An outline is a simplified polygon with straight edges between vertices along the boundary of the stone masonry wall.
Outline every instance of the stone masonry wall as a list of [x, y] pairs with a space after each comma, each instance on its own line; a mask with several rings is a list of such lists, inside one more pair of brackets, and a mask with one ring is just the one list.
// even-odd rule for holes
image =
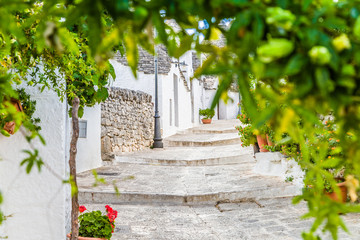
[[127, 152], [133, 152], [147, 148], [151, 146], [153, 137], [154, 121], [154, 110], [152, 100], [151, 102], [152, 96], [143, 92], [112, 87], [108, 89], [109, 91], [109, 97], [101, 106], [101, 132], [102, 154], [103, 160], [112, 160], [115, 154], [116, 155]]
[[[149, 53], [145, 50], [141, 48], [139, 48], [139, 57], [138, 66], [137, 70], [140, 72], [144, 72], [146, 74], [154, 74], [155, 71], [154, 66], [154, 56]], [[171, 66], [171, 59], [168, 54], [167, 50], [164, 45], [159, 45], [156, 47], [156, 51], [158, 55], [158, 73], [161, 74], [167, 74], [170, 72]], [[116, 61], [117, 61], [126, 66], [128, 66], [128, 63], [125, 55], [123, 56], [118, 52], [115, 56]]]

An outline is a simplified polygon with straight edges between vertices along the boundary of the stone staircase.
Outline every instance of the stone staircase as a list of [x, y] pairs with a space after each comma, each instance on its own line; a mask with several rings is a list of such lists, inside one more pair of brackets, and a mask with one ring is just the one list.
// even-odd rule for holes
[[110, 204], [166, 204], [175, 205], [216, 204], [220, 202], [232, 202], [294, 196], [298, 193], [297, 187], [291, 183], [285, 183], [280, 177], [272, 176], [264, 176], [254, 172], [255, 161], [251, 147], [243, 148], [235, 127], [240, 122], [236, 120], [219, 121], [206, 125], [202, 125], [164, 139], [164, 149], [156, 149], [118, 156], [112, 164], [96, 169], [98, 176], [106, 180], [106, 184], [94, 185], [94, 179], [91, 170], [78, 175], [79, 195], [80, 203], [85, 204], [103, 203]]

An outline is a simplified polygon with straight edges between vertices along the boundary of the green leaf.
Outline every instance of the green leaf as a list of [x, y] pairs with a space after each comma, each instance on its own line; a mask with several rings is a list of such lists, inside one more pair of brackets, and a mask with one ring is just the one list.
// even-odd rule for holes
[[83, 117], [84, 113], [84, 107], [82, 106], [80, 106], [78, 110], [78, 117], [81, 118]]
[[317, 67], [315, 71], [315, 75], [316, 83], [321, 94], [321, 95], [325, 96], [326, 95], [334, 90], [334, 84], [332, 80], [330, 78], [330, 74], [328, 69], [324, 67]]
[[90, 9], [86, 6], [89, 11], [89, 13], [87, 17], [88, 28], [89, 28], [88, 34], [89, 44], [91, 52], [92, 55], [95, 56], [97, 48], [100, 45], [102, 33], [102, 27], [100, 9], [98, 9], [99, 4], [96, 4], [96, 1], [94, 5], [93, 3]]
[[160, 13], [156, 13], [152, 15], [152, 21], [155, 28], [161, 41], [162, 41], [166, 46], [168, 41], [168, 36], [165, 30], [166, 27], [165, 26], [164, 20], [160, 15]]
[[23, 150], [23, 152], [29, 155], [29, 157], [23, 160], [20, 164], [20, 166], [22, 166], [26, 164], [26, 173], [28, 174], [31, 172], [32, 168], [34, 165], [35, 164], [37, 165], [39, 173], [41, 170], [41, 166], [43, 165], [43, 161], [42, 160], [38, 155], [39, 151], [35, 149], [33, 154], [31, 151], [27, 150]]
[[219, 102], [220, 99], [224, 92], [225, 94], [229, 88], [232, 82], [232, 77], [228, 75], [224, 77], [220, 80], [220, 81], [219, 85], [214, 97], [211, 105], [211, 109], [214, 109]]
[[212, 65], [216, 58], [216, 55], [212, 54], [214, 55], [210, 55], [203, 63], [195, 72], [193, 78], [197, 78], [201, 76], [203, 72], [207, 69]]
[[266, 122], [273, 117], [276, 112], [278, 108], [277, 106], [271, 106], [261, 111], [260, 115], [256, 118], [255, 125], [254, 127], [256, 128], [260, 128], [265, 125]]
[[264, 34], [264, 27], [265, 29], [264, 23], [259, 13], [256, 13], [254, 18], [253, 25], [253, 34], [256, 42], [262, 39]]
[[138, 50], [137, 46], [136, 37], [130, 32], [129, 32], [124, 36], [124, 40], [126, 49], [126, 55], [128, 63], [135, 77], [136, 79], [137, 77], [137, 73], [138, 55]]
[[115, 70], [113, 66], [110, 62], [108, 62], [109, 68], [109, 72], [111, 76], [113, 79], [114, 81], [116, 79], [116, 75]]
[[108, 95], [108, 91], [107, 88], [103, 87], [97, 90], [99, 91], [96, 92], [96, 96], [98, 100], [99, 101], [103, 101], [107, 99], [109, 94]]
[[251, 119], [256, 119], [258, 112], [256, 111], [257, 107], [256, 103], [252, 95], [251, 93], [250, 95], [250, 88], [251, 90], [249, 83], [245, 77], [246, 76], [247, 78], [247, 74], [245, 73], [239, 72], [238, 77], [237, 75], [237, 80], [241, 96], [242, 102], [244, 105], [246, 109], [249, 114]]
[[302, 11], [306, 11], [312, 2], [312, 0], [303, 0], [302, 3]]
[[351, 78], [341, 78], [339, 79], [338, 79], [337, 83], [340, 87], [341, 86], [351, 89], [354, 89], [356, 86], [355, 79]]
[[291, 58], [285, 68], [284, 74], [289, 76], [297, 74], [301, 71], [303, 67], [307, 62], [307, 58], [301, 54], [297, 54]]
[[357, 18], [354, 25], [353, 32], [355, 36], [359, 41], [360, 39], [360, 16], [358, 17]]
[[193, 36], [190, 36], [188, 35], [183, 38], [182, 39], [180, 45], [175, 51], [173, 56], [176, 58], [179, 58], [181, 56], [190, 49], [191, 49], [191, 45], [193, 41]]
[[288, 55], [293, 51], [294, 47], [294, 43], [292, 41], [282, 38], [277, 38], [279, 39], [272, 38], [274, 39], [271, 39], [265, 44], [261, 46], [257, 49], [257, 53], [259, 56], [260, 60], [266, 63], [268, 63], [276, 59], [284, 57]]
[[308, 119], [306, 120], [316, 125], [320, 125], [320, 122], [318, 117], [316, 113], [317, 112], [312, 112], [304, 107], [300, 105], [296, 105], [292, 104], [290, 105], [298, 115], [304, 119]]

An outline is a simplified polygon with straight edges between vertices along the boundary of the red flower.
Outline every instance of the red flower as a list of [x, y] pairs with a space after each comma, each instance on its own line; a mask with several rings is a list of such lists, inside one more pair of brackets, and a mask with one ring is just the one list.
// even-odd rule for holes
[[86, 210], [87, 210], [85, 206], [79, 206], [79, 212], [82, 213]]
[[107, 215], [111, 223], [115, 222], [114, 221], [117, 217], [118, 213], [117, 211], [112, 209], [110, 206], [106, 205], [105, 207], [107, 212]]
[[108, 205], [105, 206], [107, 212], [112, 212], [114, 210]]

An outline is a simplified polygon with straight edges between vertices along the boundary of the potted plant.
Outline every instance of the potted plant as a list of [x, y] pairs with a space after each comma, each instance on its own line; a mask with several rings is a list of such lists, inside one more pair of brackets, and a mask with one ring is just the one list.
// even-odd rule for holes
[[[6, 121], [3, 127], [4, 130], [8, 133], [12, 135], [15, 133], [15, 129], [16, 125], [15, 121]], [[12, 98], [11, 97], [10, 101], [9, 101], [11, 105], [13, 105], [17, 112], [23, 112], [23, 109], [20, 101], [16, 99]]]
[[238, 134], [240, 135], [241, 142], [242, 142], [241, 146], [249, 146], [256, 143], [256, 137], [253, 133], [253, 128], [251, 124], [244, 126], [237, 126], [236, 129], [238, 130]]
[[[79, 240], [107, 240], [111, 239], [113, 233], [115, 228], [115, 220], [118, 214], [116, 210], [114, 210], [108, 205], [106, 205], [106, 214], [103, 214], [100, 210], [94, 211], [84, 212], [87, 210], [85, 206], [79, 206], [79, 212], [81, 213], [79, 217]], [[70, 239], [70, 233], [66, 236]]]
[[340, 195], [339, 195], [335, 192], [333, 186], [332, 188], [331, 184], [326, 181], [325, 180], [324, 188], [325, 194], [333, 200], [337, 202], [342, 202], [342, 203], [346, 202], [347, 198], [347, 189], [344, 179], [335, 179], [337, 182], [337, 186], [339, 187], [340, 191]]
[[[31, 99], [30, 95], [25, 92], [25, 89], [21, 88], [22, 89], [17, 89], [18, 99], [12, 98], [4, 99], [3, 103], [9, 107], [13, 108], [12, 112], [13, 116], [7, 115], [0, 115], [0, 126], [1, 134], [8, 136], [12, 135], [16, 132], [20, 125], [24, 123], [29, 122], [33, 125], [34, 130], [38, 131], [41, 129], [38, 125], [41, 119], [37, 118], [34, 118], [33, 115], [36, 109], [36, 101], [32, 100]], [[14, 114], [19, 115], [14, 119]], [[22, 112], [24, 114], [18, 114]]]
[[272, 146], [274, 145], [272, 135], [271, 138], [268, 135], [272, 132], [270, 127], [266, 125], [265, 124], [258, 129], [253, 128], [251, 119], [249, 117], [245, 107], [242, 100], [240, 104], [242, 113], [237, 116], [239, 117], [237, 117], [243, 125], [244, 126], [237, 126], [236, 128], [239, 132], [240, 137], [242, 142], [242, 146], [248, 146], [252, 144], [254, 145], [254, 151], [255, 153], [259, 151], [262, 152], [266, 152], [270, 151], [268, 146]]
[[210, 124], [212, 120], [213, 116], [214, 118], [215, 113], [214, 109], [211, 109], [208, 108], [204, 109], [199, 109], [199, 115], [204, 117], [201, 119], [203, 124]]

